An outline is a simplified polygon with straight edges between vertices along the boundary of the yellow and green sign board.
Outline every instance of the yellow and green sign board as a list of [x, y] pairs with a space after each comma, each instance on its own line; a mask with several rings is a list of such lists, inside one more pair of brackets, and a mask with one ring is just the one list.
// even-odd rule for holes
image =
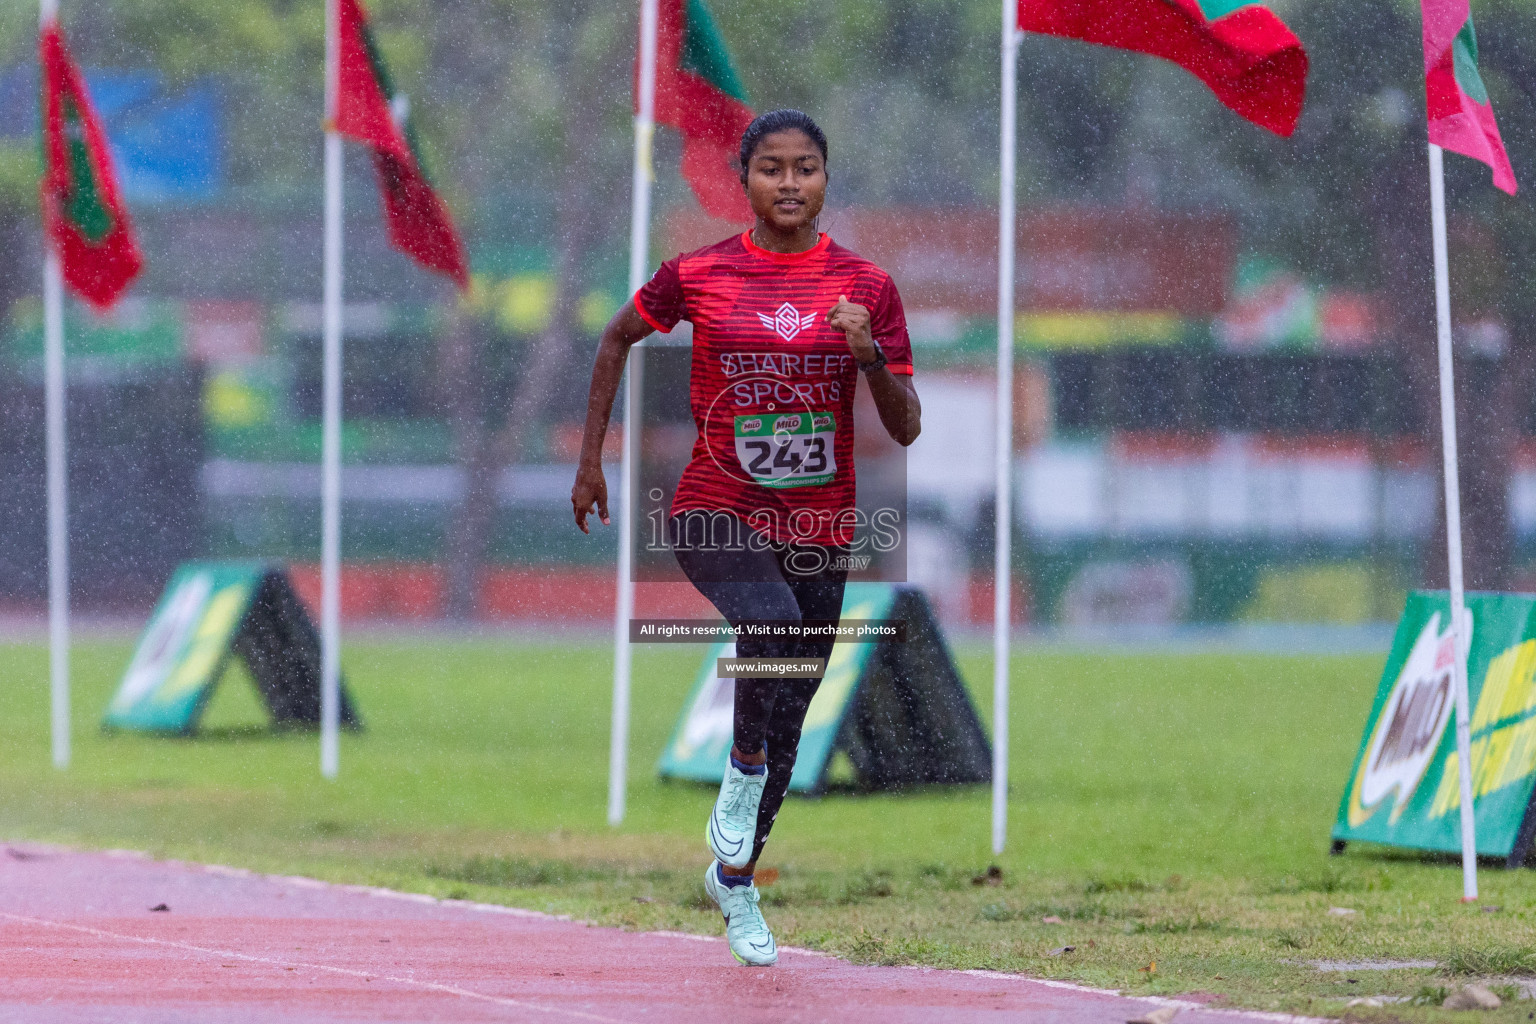
[[[1333, 831], [1334, 842], [1362, 841], [1434, 851], [1460, 852], [1460, 777], [1455, 738], [1454, 651], [1446, 592], [1415, 592], [1408, 596]], [[1472, 776], [1478, 854], [1505, 858], [1512, 866], [1525, 861], [1536, 824], [1530, 812], [1536, 777], [1536, 597], [1474, 592], [1466, 600], [1471, 642], [1468, 661]]]
[[[319, 722], [319, 639], [313, 624], [280, 565], [258, 561], [188, 562], [177, 569], [152, 615], [104, 717], [104, 728], [169, 733], [193, 733], [210, 697], [232, 655], [245, 661], [276, 726], [311, 726]], [[341, 694], [342, 723], [356, 727], [357, 720], [344, 687]]]
[[[860, 787], [889, 788], [930, 783], [977, 783], [991, 780], [991, 752], [986, 736], [923, 593], [915, 588], [879, 583], [854, 583], [846, 586], [842, 620], [898, 620], [906, 623], [906, 641], [836, 642], [820, 685], [808, 709], [790, 785], [792, 792], [818, 792], [825, 789], [830, 761], [836, 750], [846, 751]], [[661, 777], [719, 784], [732, 743], [734, 680], [717, 676], [718, 660], [735, 657], [734, 640], [711, 643], [679, 721], [657, 765]]]

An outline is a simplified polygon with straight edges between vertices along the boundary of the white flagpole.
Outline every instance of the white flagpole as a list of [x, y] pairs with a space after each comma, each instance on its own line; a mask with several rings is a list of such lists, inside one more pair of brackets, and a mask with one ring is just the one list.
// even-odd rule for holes
[[[55, 768], [66, 768], [70, 761], [69, 597], [67, 472], [62, 266], [52, 240], [45, 237], [44, 288], [44, 348], [48, 579], [52, 757]], [[40, 0], [40, 27], [57, 18], [58, 0]]]
[[52, 755], [55, 768], [66, 768], [70, 761], [69, 596], [67, 475], [62, 270], [59, 257], [50, 245], [44, 267], [45, 345], [45, 393], [48, 559]]
[[999, 244], [996, 442], [995, 461], [996, 486], [995, 505], [993, 766], [992, 813], [992, 846], [994, 854], [1002, 853], [1006, 839], [1009, 751], [1008, 743], [1011, 595], [1011, 539], [1012, 505], [1011, 472], [1013, 423], [1013, 376], [1015, 297], [1016, 71], [1019, 40], [1017, 0], [1002, 0]]
[[343, 151], [341, 138], [335, 128], [339, 89], [339, 13], [336, 0], [326, 0], [325, 141], [324, 145], [323, 356], [321, 672], [321, 774], [334, 779], [339, 771], [339, 613], [341, 444]]
[[[627, 769], [632, 653], [628, 632], [634, 608], [633, 542], [635, 474], [640, 452], [640, 410], [643, 374], [643, 351], [638, 345], [630, 350], [626, 374], [621, 465], [618, 490], [619, 543], [615, 624], [615, 650], [611, 723], [608, 816], [609, 825], [620, 825], [626, 812]], [[640, 8], [638, 73], [632, 184], [631, 242], [628, 287], [631, 296], [645, 283], [649, 260], [649, 234], [658, 24], [658, 0], [641, 0]]]
[[1443, 151], [1439, 145], [1429, 144], [1429, 149], [1440, 400], [1451, 624], [1457, 654], [1454, 663], [1454, 692], [1456, 712], [1456, 735], [1461, 804], [1460, 817], [1464, 892], [1463, 901], [1474, 901], [1478, 896], [1474, 807], [1470, 750], [1470, 715], [1467, 672], [1470, 638], [1465, 635], [1464, 591], [1458, 459], [1453, 370], [1447, 240], [1443, 174]]

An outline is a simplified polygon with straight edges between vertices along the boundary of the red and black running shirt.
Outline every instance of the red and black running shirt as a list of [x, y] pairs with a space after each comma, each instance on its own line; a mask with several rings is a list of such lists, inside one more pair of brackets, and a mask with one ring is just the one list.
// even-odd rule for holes
[[633, 298], [637, 312], [649, 325], [666, 334], [682, 319], [693, 323], [689, 402], [699, 435], [674, 497], [672, 514], [697, 509], [730, 511], [776, 541], [836, 545], [853, 539], [855, 495], [852, 410], [859, 373], [843, 332], [826, 325], [825, 316], [842, 296], [871, 310], [872, 335], [886, 355], [891, 373], [913, 373], [911, 346], [900, 298], [888, 273], [822, 234], [812, 249], [788, 255], [761, 249], [745, 233], [669, 260]]

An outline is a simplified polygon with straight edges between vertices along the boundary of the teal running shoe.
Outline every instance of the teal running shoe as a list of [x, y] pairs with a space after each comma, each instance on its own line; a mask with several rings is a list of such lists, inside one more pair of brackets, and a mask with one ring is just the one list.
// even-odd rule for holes
[[751, 861], [760, 804], [767, 777], [766, 772], [756, 775], [743, 773], [728, 761], [720, 791], [706, 827], [706, 840], [716, 859], [732, 868], [743, 868]]
[[704, 882], [706, 892], [719, 906], [726, 923], [728, 944], [732, 954], [739, 963], [749, 966], [770, 966], [777, 962], [776, 943], [758, 906], [760, 893], [755, 884], [740, 886], [727, 886], [718, 880], [719, 865], [712, 862], [707, 869]]

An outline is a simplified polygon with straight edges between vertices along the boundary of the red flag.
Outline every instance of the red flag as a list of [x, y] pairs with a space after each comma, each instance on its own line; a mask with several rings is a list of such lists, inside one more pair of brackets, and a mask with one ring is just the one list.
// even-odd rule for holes
[[117, 183], [106, 138], [79, 71], [71, 59], [57, 21], [49, 21], [40, 31], [41, 94], [44, 168], [41, 184], [41, 204], [46, 231], [61, 261], [63, 279], [74, 292], [100, 310], [110, 308], [140, 272], [142, 260]]
[[469, 287], [468, 267], [464, 249], [447, 206], [437, 194], [424, 170], [409, 128], [405, 98], [395, 93], [364, 10], [358, 0], [334, 0], [338, 5], [339, 51], [339, 87], [335, 130], [372, 147], [391, 243], [424, 267], [450, 276], [461, 289]]
[[702, 0], [660, 0], [658, 12], [658, 38], [655, 121], [676, 128], [683, 137], [681, 170], [704, 210], [714, 217], [748, 224], [754, 219], [742, 189], [736, 162], [741, 136], [754, 116], [721, 34]]
[[1253, 123], [1285, 137], [1291, 136], [1302, 110], [1309, 59], [1297, 36], [1263, 4], [1226, 0], [1019, 0], [1019, 26], [1022, 30], [1060, 36], [1161, 57], [1184, 68], [1206, 84], [1223, 104]]
[[1513, 196], [1517, 185], [1477, 63], [1477, 45], [1468, 0], [1423, 0], [1422, 9], [1429, 142], [1485, 163], [1492, 169], [1494, 185]]

